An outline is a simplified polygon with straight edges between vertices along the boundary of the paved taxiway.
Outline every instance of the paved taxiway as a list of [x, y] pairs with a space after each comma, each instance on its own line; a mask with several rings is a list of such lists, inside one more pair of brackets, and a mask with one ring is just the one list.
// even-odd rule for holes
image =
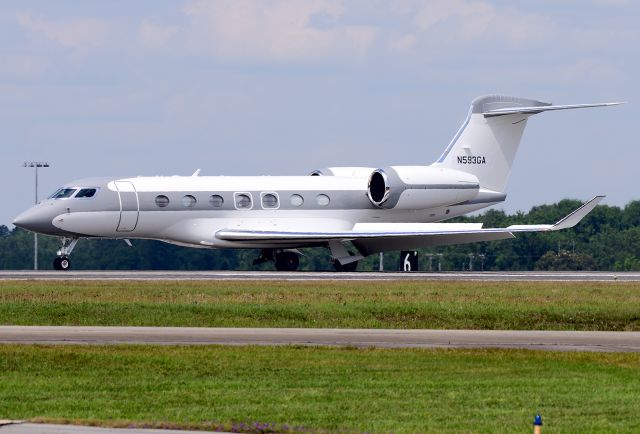
[[640, 273], [636, 272], [500, 272], [444, 272], [440, 273], [418, 272], [359, 272], [347, 273], [325, 272], [274, 272], [252, 271], [65, 271], [0, 271], [0, 280], [180, 280], [279, 280], [300, 281], [337, 280], [371, 281], [394, 280], [449, 280], [472, 281], [640, 281]]
[[516, 348], [563, 351], [601, 351], [640, 352], [640, 332], [544, 331], [447, 330], [338, 329], [270, 328], [200, 328], [178, 327], [90, 327], [68, 326], [0, 326], [0, 343], [53, 344], [119, 344], [204, 345], [210, 344], [227, 345], [302, 345], [401, 348]]

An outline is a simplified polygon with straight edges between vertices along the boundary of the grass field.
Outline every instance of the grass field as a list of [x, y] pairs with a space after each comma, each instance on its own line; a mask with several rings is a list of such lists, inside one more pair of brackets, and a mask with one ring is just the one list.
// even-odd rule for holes
[[223, 281], [217, 282], [172, 282], [92, 281], [88, 282], [0, 281], [0, 323], [18, 325], [120, 325], [145, 326], [280, 327], [401, 328], [502, 329], [607, 330], [640, 330], [640, 283], [560, 282], [294, 282], [270, 281], [248, 282]]
[[295, 426], [294, 431], [367, 432], [531, 432], [533, 416], [538, 411], [544, 416], [545, 432], [638, 432], [640, 428], [640, 354], [618, 353], [567, 353], [518, 350], [376, 350], [294, 347], [248, 347], [192, 346], [170, 347], [136, 346], [38, 346], [0, 345], [0, 417], [122, 426], [129, 425], [240, 429], [251, 432], [248, 425], [271, 423], [282, 431]]

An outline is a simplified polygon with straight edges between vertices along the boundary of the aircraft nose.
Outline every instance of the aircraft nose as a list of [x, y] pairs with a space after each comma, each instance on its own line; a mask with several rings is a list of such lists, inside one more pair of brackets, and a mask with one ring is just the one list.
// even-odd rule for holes
[[47, 213], [42, 212], [38, 207], [34, 207], [20, 214], [14, 219], [13, 224], [18, 227], [35, 232], [46, 233], [50, 232], [54, 228]]

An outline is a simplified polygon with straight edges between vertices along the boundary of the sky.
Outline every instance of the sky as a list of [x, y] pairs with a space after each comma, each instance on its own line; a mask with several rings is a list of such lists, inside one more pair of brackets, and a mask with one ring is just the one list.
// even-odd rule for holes
[[636, 127], [640, 114], [640, 2], [629, 0], [540, 0], [536, 1], [444, 0], [329, 0], [47, 1], [3, 0], [0, 4], [0, 168], [0, 224], [6, 224], [34, 202], [34, 170], [21, 167], [24, 161], [47, 161], [52, 167], [40, 170], [40, 198], [45, 197], [67, 181], [92, 176], [188, 175], [201, 168], [201, 175], [304, 175], [315, 169], [333, 166], [427, 165], [435, 161], [460, 126], [474, 97], [490, 93], [522, 96], [562, 104], [627, 101], [624, 106], [546, 113], [530, 119], [511, 174], [506, 202], [496, 207], [512, 212], [567, 198], [585, 199], [606, 193], [605, 204], [621, 206], [640, 197], [637, 178], [639, 156]]

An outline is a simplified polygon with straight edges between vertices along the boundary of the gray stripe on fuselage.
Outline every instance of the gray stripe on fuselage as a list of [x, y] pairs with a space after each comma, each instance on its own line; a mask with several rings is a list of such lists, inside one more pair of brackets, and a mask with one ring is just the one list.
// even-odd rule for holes
[[410, 189], [438, 189], [445, 190], [450, 189], [454, 190], [465, 189], [475, 189], [479, 188], [479, 184], [405, 184], [405, 190]]
[[[254, 210], [349, 210], [358, 209], [367, 210], [380, 208], [372, 204], [368, 198], [366, 190], [336, 190], [332, 191], [320, 190], [248, 191], [252, 196], [254, 206], [250, 209], [242, 210], [236, 209], [235, 205], [234, 194], [241, 191], [213, 191], [170, 191], [138, 192], [140, 211], [237, 211], [248, 212]], [[95, 187], [99, 188], [96, 196], [90, 199], [58, 199], [54, 201], [58, 209], [58, 214], [64, 213], [68, 207], [70, 212], [97, 211], [120, 211], [118, 192], [110, 190], [107, 186], [110, 180], [103, 178], [78, 180], [66, 185], [77, 187]], [[451, 190], [474, 189], [479, 187], [474, 184], [404, 184], [394, 171], [388, 171], [393, 186], [384, 208], [393, 208], [397, 203], [402, 193], [407, 190]], [[265, 193], [277, 193], [279, 200], [279, 207], [275, 209], [271, 208], [262, 208], [260, 195]], [[219, 195], [223, 197], [224, 203], [222, 207], [216, 208], [211, 205], [209, 200], [212, 195]], [[158, 195], [168, 196], [170, 202], [168, 206], [161, 208], [156, 205], [155, 200]], [[194, 207], [185, 207], [182, 202], [185, 195], [195, 196], [197, 202]], [[331, 198], [328, 206], [317, 205], [316, 199], [321, 193]], [[304, 203], [300, 206], [293, 206], [290, 201], [293, 194], [304, 197]]]
[[507, 195], [505, 193], [504, 195], [491, 197], [474, 199], [463, 202], [460, 203], [455, 205], [463, 205], [484, 204], [497, 203], [502, 202], [506, 199]]
[[[186, 211], [193, 210], [226, 211], [232, 210], [245, 211], [268, 209], [269, 210], [304, 210], [379, 209], [369, 201], [366, 191], [326, 191], [322, 190], [308, 191], [288, 190], [290, 191], [246, 191], [242, 192], [230, 191], [192, 192], [188, 191], [178, 192], [139, 192], [140, 211]], [[403, 191], [414, 189], [452, 190], [467, 189], [477, 189], [478, 185], [450, 184], [405, 184], [401, 189], [397, 189], [397, 198], [393, 197], [395, 205]], [[236, 209], [234, 193], [250, 193], [253, 200], [253, 205], [251, 209]], [[279, 208], [262, 208], [261, 197], [265, 193], [276, 193], [279, 198]], [[214, 207], [210, 204], [209, 200], [212, 195], [219, 195], [223, 197], [224, 202], [222, 207]], [[161, 208], [156, 205], [155, 200], [159, 194], [168, 197], [170, 202], [168, 206]], [[192, 207], [185, 207], [182, 203], [183, 197], [187, 195], [196, 197], [196, 205]], [[328, 206], [317, 205], [316, 197], [321, 194], [328, 195], [330, 202]], [[292, 195], [301, 195], [305, 202], [300, 206], [295, 206], [290, 203]]]
[[[180, 192], [139, 192], [140, 204], [140, 211], [188, 211], [192, 210], [223, 211], [233, 211], [248, 212], [254, 210], [300, 210], [375, 209], [369, 200], [365, 191], [303, 191], [291, 190], [289, 191], [228, 191], [192, 192], [188, 191]], [[234, 193], [251, 193], [253, 206], [249, 209], [236, 209]], [[262, 193], [276, 193], [279, 198], [279, 208], [262, 208], [261, 197]], [[219, 195], [223, 197], [224, 202], [222, 207], [214, 207], [210, 204], [209, 200], [212, 195]], [[196, 198], [196, 205], [192, 207], [185, 207], [181, 201], [185, 195], [190, 195]], [[169, 205], [161, 208], [156, 205], [155, 200], [158, 195], [163, 195], [169, 198]], [[317, 197], [320, 193], [328, 196], [330, 200], [329, 206], [322, 206], [317, 203]], [[305, 202], [300, 206], [295, 206], [290, 203], [293, 194], [302, 196]]]

